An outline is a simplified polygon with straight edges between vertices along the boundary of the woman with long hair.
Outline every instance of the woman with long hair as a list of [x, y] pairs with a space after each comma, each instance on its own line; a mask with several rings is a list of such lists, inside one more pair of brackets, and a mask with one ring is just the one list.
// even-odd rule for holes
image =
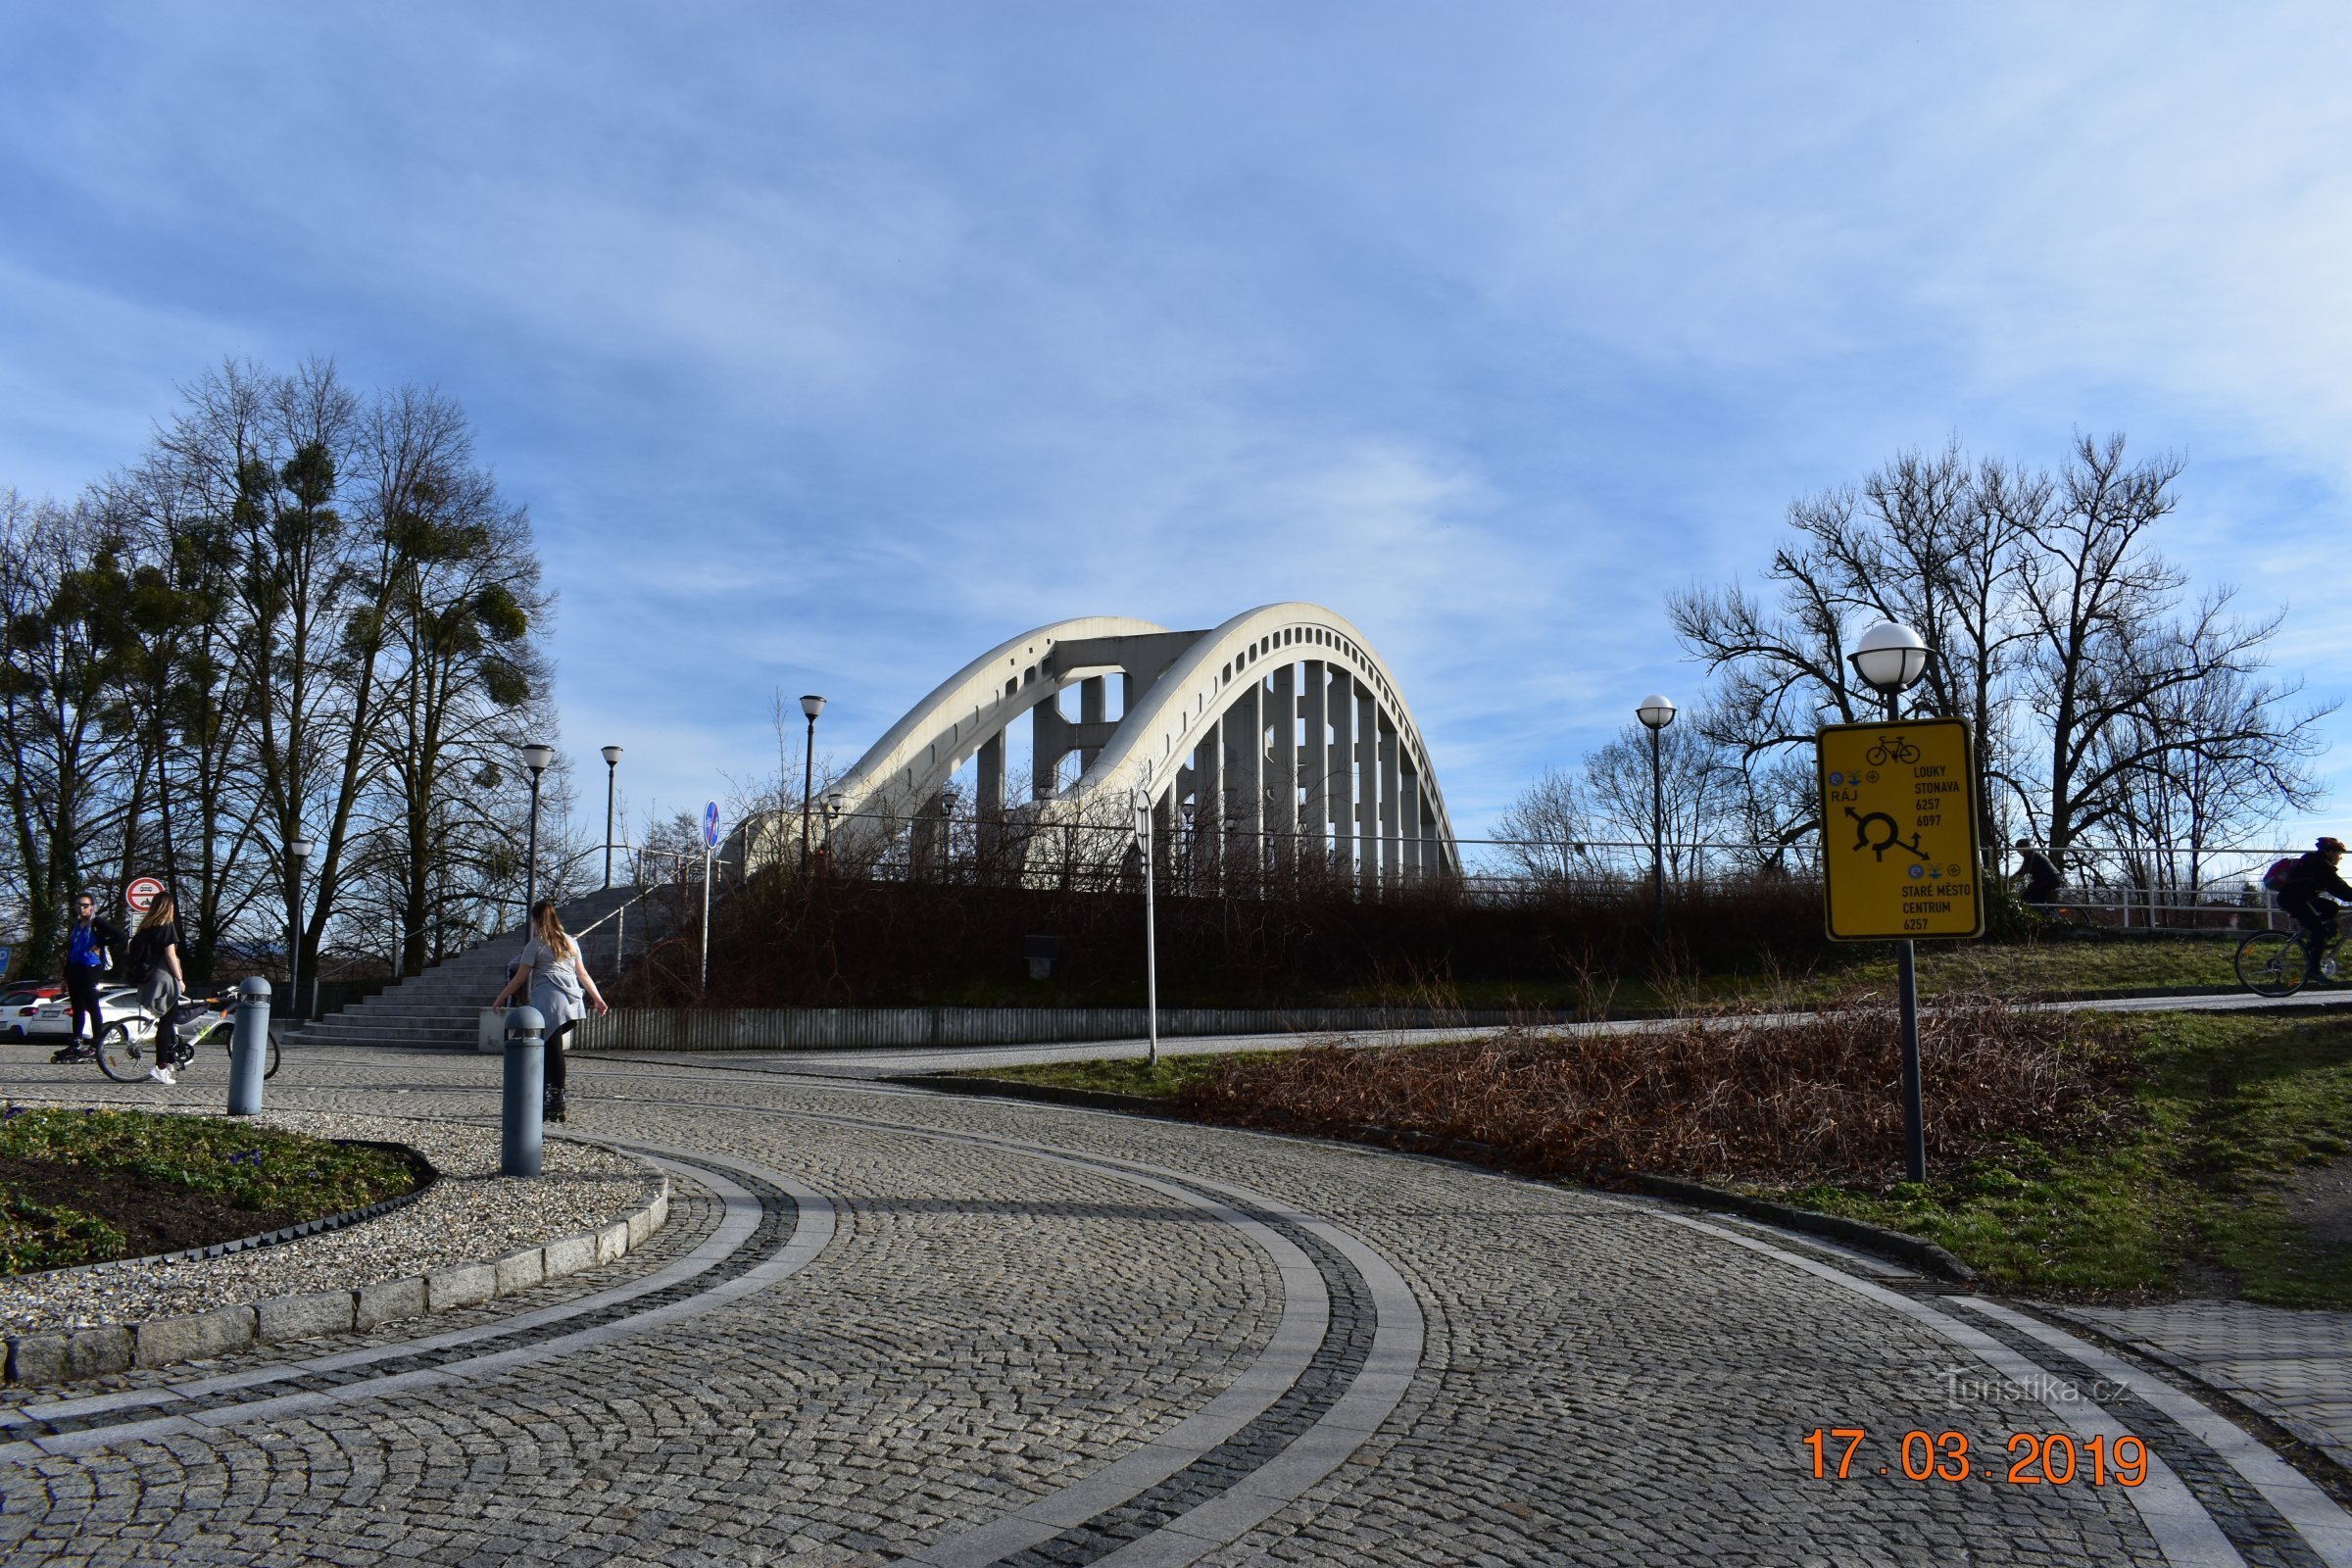
[[545, 1068], [543, 1111], [548, 1121], [566, 1121], [566, 1056], [563, 1040], [582, 1016], [583, 995], [599, 1016], [610, 1010], [585, 966], [576, 943], [564, 929], [554, 901], [542, 900], [530, 908], [529, 943], [517, 959], [492, 1007], [504, 1007], [510, 998], [527, 986], [532, 1006], [539, 1010], [545, 1022]]
[[127, 950], [124, 962], [145, 1009], [157, 1019], [154, 1040], [155, 1062], [148, 1077], [167, 1086], [175, 1083], [174, 1071], [185, 1062], [172, 1018], [184, 993], [184, 976], [179, 962], [175, 901], [169, 893], [158, 896], [138, 924]]

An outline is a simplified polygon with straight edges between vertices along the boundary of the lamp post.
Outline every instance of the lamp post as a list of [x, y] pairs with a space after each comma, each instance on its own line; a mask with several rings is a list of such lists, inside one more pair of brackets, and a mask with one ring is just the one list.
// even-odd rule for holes
[[531, 788], [526, 862], [525, 927], [529, 925], [531, 907], [536, 905], [536, 838], [540, 797], [541, 775], [553, 760], [554, 749], [543, 744], [531, 743], [521, 747], [521, 754], [530, 774]]
[[623, 747], [609, 744], [601, 749], [601, 755], [608, 764], [608, 806], [606, 837], [604, 847], [605, 852], [604, 888], [609, 891], [612, 887], [616, 775], [616, 765], [623, 753]]
[[1653, 694], [1642, 700], [1636, 714], [1649, 731], [1653, 780], [1653, 933], [1656, 941], [1663, 945], [1665, 934], [1665, 886], [1663, 860], [1662, 730], [1674, 720], [1678, 710], [1674, 703], [1663, 695]]
[[828, 868], [832, 867], [831, 839], [846, 811], [848, 801], [846, 793], [838, 790], [828, 792], [823, 801], [827, 816], [827, 841], [825, 849], [828, 858]]
[[824, 696], [811, 694], [801, 697], [800, 706], [807, 718], [807, 744], [804, 772], [804, 801], [802, 846], [804, 866], [808, 861], [810, 852], [810, 808], [812, 785], [814, 725], [826, 703]]
[[313, 850], [313, 842], [306, 839], [296, 839], [288, 842], [285, 848], [291, 875], [291, 898], [289, 907], [289, 967], [287, 1004], [290, 1015], [298, 1019], [304, 1016], [300, 1001], [299, 976], [300, 951], [303, 934], [303, 905], [302, 888], [305, 864]]
[[1147, 764], [1143, 776], [1144, 781], [1135, 792], [1134, 801], [1144, 878], [1147, 959], [1148, 1062], [1154, 1070], [1159, 1060], [1156, 997], [1156, 956], [1153, 886], [1153, 806], [1150, 769]]
[[[1918, 681], [1925, 672], [1930, 650], [1919, 631], [1887, 621], [1866, 629], [1849, 660], [1860, 678], [1883, 695], [1888, 724], [1898, 718], [1900, 693]], [[1897, 944], [1907, 1179], [1923, 1183], [1927, 1176], [1924, 1135], [1924, 1110], [1918, 1030], [1915, 945], [1907, 938]]]

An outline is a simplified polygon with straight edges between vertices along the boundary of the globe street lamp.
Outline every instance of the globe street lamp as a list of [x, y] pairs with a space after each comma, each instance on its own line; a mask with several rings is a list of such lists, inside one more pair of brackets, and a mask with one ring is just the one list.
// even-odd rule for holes
[[605, 853], [604, 887], [608, 891], [612, 888], [616, 768], [624, 749], [617, 745], [609, 745], [601, 748], [601, 755], [608, 764], [608, 808]]
[[804, 773], [804, 800], [802, 847], [804, 865], [808, 861], [810, 851], [810, 814], [813, 762], [813, 732], [815, 723], [826, 703], [822, 695], [804, 695], [799, 702], [807, 720], [807, 745]]
[[[1850, 661], [1860, 677], [1884, 696], [1888, 724], [1897, 720], [1899, 694], [1923, 677], [1930, 650], [1919, 632], [1907, 626], [1886, 621], [1865, 630]], [[1915, 1183], [1927, 1180], [1922, 1077], [1918, 1036], [1915, 945], [1906, 938], [1897, 943], [1907, 1178]]]
[[1898, 695], [1918, 681], [1925, 671], [1930, 650], [1921, 634], [1911, 627], [1885, 621], [1866, 630], [1849, 660], [1861, 679], [1884, 695], [1888, 720], [1896, 718]]
[[300, 1002], [299, 979], [300, 948], [303, 935], [303, 906], [302, 887], [305, 864], [313, 850], [313, 843], [306, 839], [296, 839], [287, 843], [285, 850], [291, 875], [291, 895], [288, 915], [290, 939], [289, 950], [288, 1004], [290, 1014], [297, 1019], [304, 1016]]
[[536, 838], [540, 797], [541, 775], [550, 764], [555, 754], [553, 747], [532, 742], [521, 747], [521, 755], [530, 774], [531, 788], [526, 862], [525, 927], [529, 922], [531, 908], [536, 905]]
[[1637, 715], [1649, 732], [1652, 757], [1653, 790], [1653, 923], [1655, 939], [1663, 945], [1665, 933], [1665, 887], [1663, 861], [1662, 730], [1675, 719], [1678, 708], [1664, 695], [1652, 694], [1642, 700], [1637, 710]]

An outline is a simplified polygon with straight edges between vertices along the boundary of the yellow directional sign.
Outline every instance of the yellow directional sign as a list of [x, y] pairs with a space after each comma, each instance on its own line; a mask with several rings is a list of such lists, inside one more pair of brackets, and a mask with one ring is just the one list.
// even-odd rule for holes
[[1918, 719], [1896, 722], [1824, 727], [1817, 740], [1828, 936], [1844, 941], [1981, 936], [1984, 929], [1976, 789], [1967, 726], [1959, 719]]

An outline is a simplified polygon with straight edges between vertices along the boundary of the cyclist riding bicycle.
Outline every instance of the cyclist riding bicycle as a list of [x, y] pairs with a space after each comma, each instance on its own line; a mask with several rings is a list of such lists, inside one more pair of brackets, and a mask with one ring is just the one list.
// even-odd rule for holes
[[2062, 885], [2062, 877], [2052, 858], [2025, 838], [2019, 838], [2013, 846], [2021, 858], [2021, 868], [2011, 879], [2025, 878], [2026, 884], [2021, 897], [2028, 906], [2046, 906], [2054, 900]]
[[2319, 837], [2315, 850], [2293, 860], [2280, 878], [2277, 889], [2279, 906], [2299, 925], [2312, 969], [2317, 972], [2328, 943], [2334, 938], [2340, 901], [2352, 902], [2352, 891], [2337, 870], [2347, 847], [2334, 837]]

